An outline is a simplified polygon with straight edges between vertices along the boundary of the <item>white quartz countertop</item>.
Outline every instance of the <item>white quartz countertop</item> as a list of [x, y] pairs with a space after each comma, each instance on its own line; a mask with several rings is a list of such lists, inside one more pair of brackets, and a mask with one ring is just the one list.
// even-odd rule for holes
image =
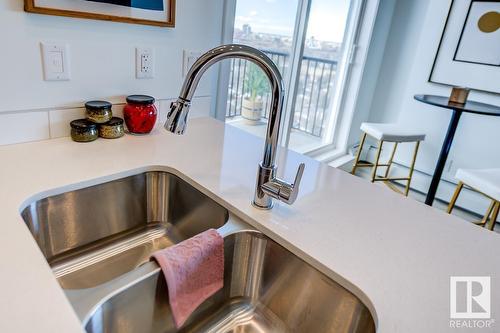
[[[456, 330], [449, 328], [449, 276], [491, 276], [492, 301], [492, 315], [495, 320], [500, 316], [500, 268], [495, 255], [500, 252], [500, 236], [398, 194], [388, 189], [289, 151], [280, 150], [277, 161], [279, 175], [291, 181], [300, 162], [307, 163], [298, 200], [292, 207], [279, 202], [270, 212], [257, 209], [250, 204], [253, 197], [257, 167], [262, 157], [263, 141], [232, 127], [208, 118], [191, 119], [186, 135], [177, 136], [158, 129], [148, 136], [127, 136], [118, 140], [100, 140], [86, 144], [74, 143], [68, 138], [0, 147], [0, 261], [2, 269], [0, 276], [0, 332], [83, 332], [82, 327], [44, 258], [20, 216], [20, 211], [30, 202], [39, 198], [149, 170], [172, 170], [234, 212], [241, 218], [315, 266], [358, 296], [371, 310], [379, 332], [452, 332]], [[460, 331], [500, 332], [500, 321], [490, 329], [464, 329]]]

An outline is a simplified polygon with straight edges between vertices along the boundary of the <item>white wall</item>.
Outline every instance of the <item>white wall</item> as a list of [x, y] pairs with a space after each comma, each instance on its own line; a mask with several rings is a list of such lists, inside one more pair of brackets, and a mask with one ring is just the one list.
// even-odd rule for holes
[[359, 91], [355, 106], [355, 110], [348, 139], [347, 146], [350, 147], [359, 141], [360, 135], [359, 129], [362, 122], [364, 122], [370, 117], [371, 105], [373, 101], [375, 90], [377, 86], [379, 74], [384, 57], [385, 49], [391, 28], [391, 24], [397, 0], [380, 0], [378, 11], [376, 17], [372, 35], [369, 44], [367, 58], [364, 68]]
[[[425, 174], [432, 174], [437, 160], [450, 118], [450, 111], [420, 103], [413, 99], [414, 94], [424, 94], [449, 95], [450, 87], [427, 82], [448, 12], [450, 0], [397, 0], [378, 78], [367, 120], [377, 122], [397, 122], [425, 132], [427, 137], [420, 151], [416, 167], [422, 173], [414, 186], [426, 192], [429, 179]], [[464, 114], [461, 119], [443, 178], [453, 182], [457, 168], [489, 168], [500, 167], [500, 156], [497, 152], [500, 139], [500, 117], [479, 116]], [[477, 92], [471, 92], [469, 99], [492, 104], [500, 105], [500, 95]], [[449, 201], [452, 186], [443, 182], [437, 196]], [[408, 165], [412, 147], [407, 147], [397, 162]], [[484, 207], [483, 202], [477, 206], [473, 199], [470, 203], [463, 202], [466, 207], [480, 212]]]
[[[176, 25], [174, 29], [121, 23], [33, 14], [23, 12], [23, 0], [2, 0], [0, 4], [0, 115], [5, 115], [3, 128], [10, 124], [18, 124], [23, 120], [34, 126], [50, 116], [38, 113], [79, 107], [87, 100], [96, 99], [108, 100], [114, 103], [123, 103], [124, 97], [130, 94], [142, 93], [154, 96], [161, 100], [166, 100], [177, 96], [183, 79], [182, 72], [183, 50], [204, 51], [220, 44], [224, 0], [185, 0], [177, 1], [177, 14]], [[43, 80], [40, 45], [41, 41], [46, 42], [64, 42], [70, 45], [71, 81], [48, 82]], [[135, 78], [135, 46], [151, 46], [155, 48], [156, 71], [154, 79], [139, 80]], [[216, 70], [211, 70], [202, 81], [196, 95], [200, 97], [215, 96], [216, 83]], [[29, 140], [46, 138], [45, 129], [33, 129], [41, 135], [30, 135]], [[0, 144], [16, 142], [7, 132], [0, 137]], [[27, 120], [25, 111], [38, 112]], [[211, 104], [205, 102], [201, 103], [206, 107]], [[209, 107], [203, 111], [209, 113]], [[23, 112], [22, 116], [17, 112]]]

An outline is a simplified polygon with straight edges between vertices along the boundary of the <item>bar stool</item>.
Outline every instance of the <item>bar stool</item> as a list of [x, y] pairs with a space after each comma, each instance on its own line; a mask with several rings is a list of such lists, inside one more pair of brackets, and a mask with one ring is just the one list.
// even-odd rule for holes
[[456, 174], [456, 178], [460, 181], [459, 182], [448, 206], [447, 212], [451, 213], [464, 186], [465, 186], [485, 196], [491, 200], [491, 203], [482, 220], [475, 223], [484, 227], [486, 227], [489, 221], [488, 229], [493, 231], [500, 209], [500, 169], [479, 169], [475, 170], [467, 169], [459, 169]]
[[[354, 176], [358, 167], [372, 167], [371, 178], [371, 182], [382, 181], [392, 189], [408, 197], [410, 185], [414, 170], [415, 163], [420, 143], [425, 139], [425, 134], [419, 132], [408, 128], [404, 128], [397, 124], [369, 123], [362, 123], [361, 128], [362, 134], [360, 143], [351, 172]], [[414, 152], [408, 177], [402, 177], [390, 178], [389, 175], [392, 163], [399, 143], [405, 143], [408, 142], [415, 142]], [[378, 141], [378, 147], [374, 164], [366, 161], [360, 161], [361, 152], [367, 136], [370, 136]], [[380, 157], [384, 142], [394, 143], [393, 149], [387, 163], [381, 164]], [[399, 181], [407, 181], [404, 193], [391, 184], [389, 181]], [[383, 177], [377, 176], [377, 171], [378, 167], [386, 167], [385, 173]]]

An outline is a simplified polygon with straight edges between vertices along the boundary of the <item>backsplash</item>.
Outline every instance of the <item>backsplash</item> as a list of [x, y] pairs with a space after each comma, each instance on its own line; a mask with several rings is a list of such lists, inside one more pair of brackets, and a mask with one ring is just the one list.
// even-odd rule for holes
[[[70, 121], [80, 118], [85, 118], [85, 107], [79, 108], [63, 108], [51, 110], [44, 109], [40, 110], [31, 110], [0, 113], [0, 145], [5, 145], [36, 141], [51, 139], [70, 136]], [[190, 112], [190, 117], [210, 116], [211, 96], [194, 97], [192, 108]], [[160, 128], [165, 121], [171, 103], [175, 99], [163, 99], [155, 102], [159, 112], [155, 128]], [[123, 118], [123, 108], [125, 103], [113, 104], [113, 115]]]

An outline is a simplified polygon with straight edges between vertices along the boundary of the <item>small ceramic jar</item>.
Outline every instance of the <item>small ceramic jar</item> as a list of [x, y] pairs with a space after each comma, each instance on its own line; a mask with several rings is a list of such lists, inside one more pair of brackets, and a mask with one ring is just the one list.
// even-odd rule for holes
[[109, 122], [99, 125], [99, 136], [103, 138], [109, 139], [113, 139], [122, 137], [124, 134], [124, 122], [122, 118], [117, 117], [113, 117]]
[[79, 142], [90, 142], [96, 140], [98, 137], [98, 130], [97, 125], [91, 122], [86, 119], [77, 119], [79, 120], [74, 120], [70, 122], [71, 130], [71, 137], [74, 141]]
[[124, 109], [124, 118], [128, 131], [133, 134], [145, 134], [150, 133], [154, 126], [157, 118], [157, 109], [154, 104], [155, 100], [153, 97], [144, 95], [131, 95], [126, 98], [127, 103]]
[[449, 100], [449, 102], [451, 102], [460, 104], [464, 104], [468, 101], [467, 100], [470, 90], [469, 88], [461, 87], [453, 87], [452, 90]]
[[85, 102], [86, 114], [87, 119], [95, 123], [100, 124], [105, 123], [111, 120], [112, 116], [112, 104], [108, 102], [104, 101], [90, 101], [86, 103]]

